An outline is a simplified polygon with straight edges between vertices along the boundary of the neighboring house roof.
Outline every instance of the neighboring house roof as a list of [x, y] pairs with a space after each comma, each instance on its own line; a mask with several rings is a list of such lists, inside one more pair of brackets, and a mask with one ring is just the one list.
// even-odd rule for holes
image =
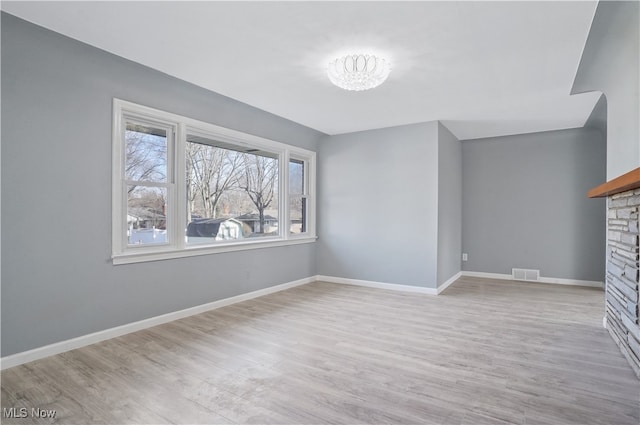
[[132, 207], [128, 209], [127, 217], [128, 221], [132, 221], [132, 219], [136, 220], [140, 220], [165, 219], [165, 215], [160, 211], [148, 209], [140, 207]]
[[234, 222], [241, 227], [242, 223], [232, 218], [219, 218], [217, 219], [197, 219], [189, 223], [187, 227], [187, 237], [215, 237], [218, 233], [221, 223], [229, 221]]
[[[252, 214], [244, 214], [240, 216], [235, 217], [236, 220], [245, 221], [258, 221], [259, 219], [259, 214], [255, 213], [250, 213]], [[278, 219], [270, 215], [264, 215], [265, 222], [266, 221], [277, 221]]]

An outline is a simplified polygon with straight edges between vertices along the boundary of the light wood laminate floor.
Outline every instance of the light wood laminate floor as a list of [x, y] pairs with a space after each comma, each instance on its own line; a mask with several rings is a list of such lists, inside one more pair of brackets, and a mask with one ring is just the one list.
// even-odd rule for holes
[[[465, 276], [438, 297], [318, 282], [215, 310], [2, 371], [2, 407], [56, 409], [56, 422], [73, 424], [182, 423], [376, 424], [380, 423], [419, 424], [640, 424], [640, 383], [602, 326], [604, 292], [596, 289], [469, 278]], [[52, 423], [51, 419], [3, 419], [2, 423]]]

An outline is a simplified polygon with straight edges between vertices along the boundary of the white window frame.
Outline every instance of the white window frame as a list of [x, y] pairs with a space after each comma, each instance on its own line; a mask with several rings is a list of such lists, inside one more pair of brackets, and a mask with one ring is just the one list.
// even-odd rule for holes
[[[236, 251], [308, 243], [316, 241], [316, 153], [312, 151], [167, 112], [114, 98], [113, 102], [112, 157], [112, 258], [113, 265], [143, 262]], [[237, 145], [266, 150], [278, 155], [279, 163], [278, 188], [279, 197], [278, 236], [229, 242], [221, 241], [214, 244], [188, 245], [185, 238], [187, 194], [185, 176], [186, 161], [185, 156], [186, 138], [188, 132], [194, 132]], [[125, 131], [127, 119], [159, 126], [167, 129], [167, 175], [166, 184], [151, 184], [167, 188], [167, 244], [128, 245], [126, 233], [127, 197], [127, 181], [124, 176], [125, 160]], [[307, 203], [306, 232], [299, 234], [290, 233], [289, 186], [289, 158], [306, 161], [304, 174]]]
[[[309, 159], [305, 157], [299, 157], [295, 154], [290, 154], [288, 158], [287, 171], [289, 168], [289, 163], [291, 160], [303, 162], [303, 177], [302, 194], [293, 194], [289, 192], [287, 202], [289, 202], [292, 195], [306, 200], [306, 209], [309, 210], [310, 194], [310, 185], [311, 181], [306, 168], [311, 167]], [[307, 210], [307, 217], [303, 218], [304, 221], [306, 218], [305, 227], [305, 233], [296, 234], [301, 238], [310, 233], [309, 213]], [[289, 220], [287, 227], [287, 231], [290, 232], [291, 221]], [[290, 204], [287, 204], [287, 210], [290, 215]], [[315, 228], [314, 226], [313, 234], [315, 235]], [[287, 179], [287, 184], [290, 182]]]

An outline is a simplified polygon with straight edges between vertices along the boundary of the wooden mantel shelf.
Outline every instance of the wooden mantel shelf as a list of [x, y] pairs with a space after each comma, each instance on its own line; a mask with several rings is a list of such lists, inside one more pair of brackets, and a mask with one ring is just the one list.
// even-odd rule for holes
[[591, 198], [605, 197], [635, 189], [640, 188], [640, 167], [592, 189], [588, 193], [588, 197]]

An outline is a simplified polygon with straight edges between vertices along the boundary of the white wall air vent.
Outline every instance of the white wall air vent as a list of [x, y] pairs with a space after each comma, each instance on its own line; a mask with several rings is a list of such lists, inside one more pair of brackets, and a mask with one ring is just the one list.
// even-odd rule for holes
[[512, 276], [513, 280], [532, 281], [539, 281], [540, 275], [539, 270], [530, 269], [526, 269], [512, 268]]

